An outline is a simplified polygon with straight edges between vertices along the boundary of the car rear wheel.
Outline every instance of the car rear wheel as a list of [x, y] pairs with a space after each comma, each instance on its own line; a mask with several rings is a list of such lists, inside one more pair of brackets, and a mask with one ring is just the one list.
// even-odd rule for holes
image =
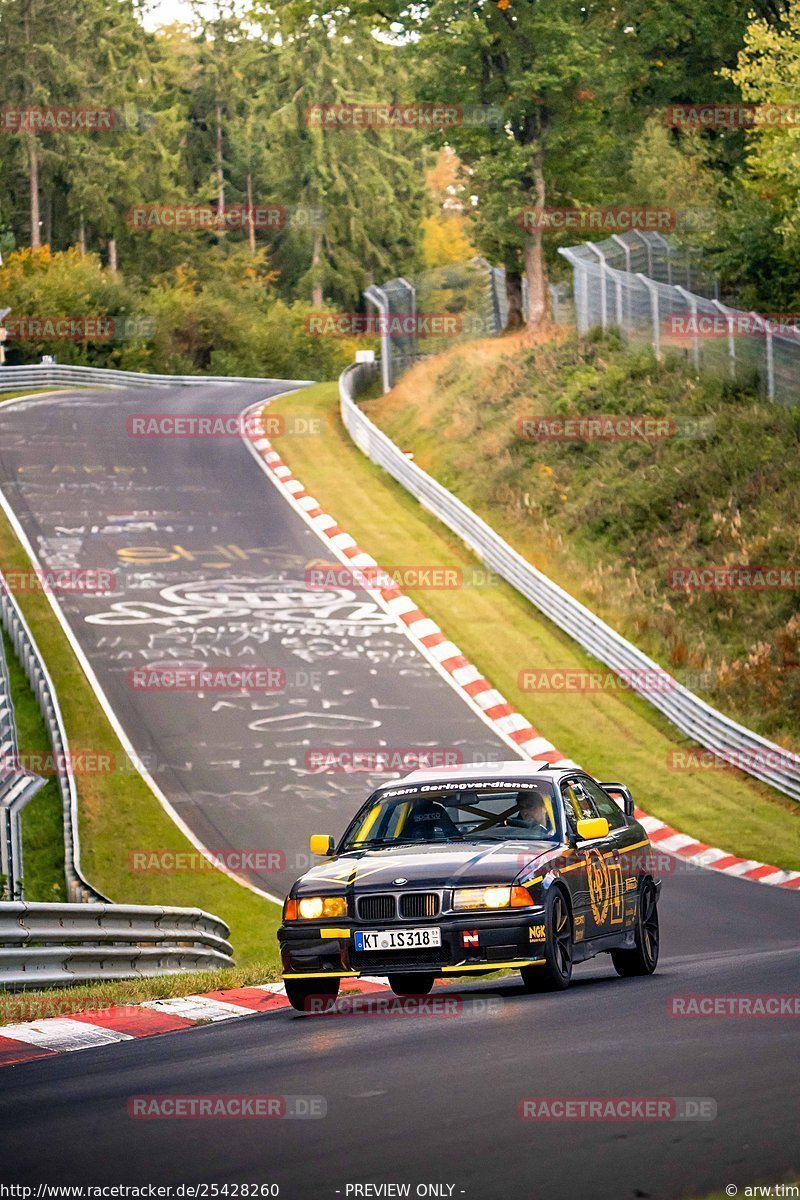
[[611, 951], [612, 962], [618, 974], [623, 977], [642, 976], [650, 975], [655, 971], [659, 955], [659, 924], [656, 887], [651, 880], [646, 880], [642, 887], [639, 900], [634, 948]]
[[333, 1006], [338, 995], [341, 980], [337, 977], [331, 978], [318, 977], [310, 979], [284, 979], [286, 995], [292, 1007], [299, 1011], [314, 1013], [329, 1011]]
[[425, 996], [433, 989], [435, 977], [434, 973], [417, 972], [404, 974], [389, 974], [388, 979], [390, 987], [397, 996]]
[[556, 888], [549, 892], [546, 909], [546, 943], [543, 963], [521, 968], [521, 976], [526, 990], [532, 992], [565, 990], [570, 984], [572, 971], [572, 923], [567, 902], [562, 892]]

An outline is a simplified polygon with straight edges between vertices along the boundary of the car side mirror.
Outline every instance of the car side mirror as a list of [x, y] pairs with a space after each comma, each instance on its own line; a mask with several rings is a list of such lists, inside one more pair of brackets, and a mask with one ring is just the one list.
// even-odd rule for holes
[[630, 790], [626, 785], [615, 782], [602, 782], [600, 785], [618, 805], [627, 816], [634, 817], [634, 801]]
[[334, 839], [331, 835], [315, 834], [310, 836], [309, 845], [311, 853], [323, 857], [332, 856], [334, 849]]
[[601, 839], [607, 836], [610, 828], [607, 818], [598, 817], [587, 819], [579, 820], [577, 824], [577, 832], [578, 838], [582, 841], [588, 841]]

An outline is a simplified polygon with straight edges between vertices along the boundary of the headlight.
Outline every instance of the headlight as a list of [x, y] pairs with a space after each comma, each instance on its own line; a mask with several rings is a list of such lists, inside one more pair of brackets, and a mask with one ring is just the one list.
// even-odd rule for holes
[[335, 896], [333, 897], [304, 897], [299, 900], [297, 906], [298, 915], [300, 919], [313, 920], [342, 917], [347, 915], [347, 902], [345, 897]]
[[455, 910], [495, 909], [532, 906], [533, 902], [526, 888], [519, 886], [491, 886], [482, 888], [460, 888], [455, 890], [453, 904]]

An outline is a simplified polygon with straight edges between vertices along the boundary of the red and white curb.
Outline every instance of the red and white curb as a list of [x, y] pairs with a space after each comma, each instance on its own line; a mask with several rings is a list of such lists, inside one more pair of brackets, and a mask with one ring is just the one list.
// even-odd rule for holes
[[[248, 1016], [284, 1010], [290, 1006], [282, 983], [225, 989], [187, 996], [153, 1000], [131, 1005], [117, 1005], [56, 1017], [48, 1017], [24, 1023], [0, 1026], [0, 1066], [7, 1066], [64, 1053], [157, 1035]], [[343, 993], [389, 992], [385, 979], [362, 978], [343, 980]]]
[[[431, 619], [396, 584], [383, 588], [365, 588], [399, 623], [414, 644], [481, 717], [516, 752], [532, 760], [553, 765], [577, 765], [554, 747], [523, 715], [516, 711]], [[294, 508], [342, 563], [356, 569], [380, 570], [379, 565], [306, 490], [258, 428], [257, 414], [268, 401], [251, 406], [246, 412], [246, 444], [269, 478]], [[753, 860], [745, 860], [680, 832], [638, 809], [637, 818], [644, 826], [654, 846], [691, 864], [741, 878], [780, 887], [800, 890], [800, 871], [789, 871]]]

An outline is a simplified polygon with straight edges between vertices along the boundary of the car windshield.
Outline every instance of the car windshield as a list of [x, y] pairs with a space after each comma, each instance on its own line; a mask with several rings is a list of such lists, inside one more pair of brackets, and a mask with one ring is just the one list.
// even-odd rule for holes
[[552, 784], [548, 779], [499, 785], [433, 785], [401, 786], [378, 794], [362, 809], [346, 832], [340, 847], [341, 851], [363, 848], [409, 844], [475, 841], [557, 840], [559, 836], [557, 811]]

